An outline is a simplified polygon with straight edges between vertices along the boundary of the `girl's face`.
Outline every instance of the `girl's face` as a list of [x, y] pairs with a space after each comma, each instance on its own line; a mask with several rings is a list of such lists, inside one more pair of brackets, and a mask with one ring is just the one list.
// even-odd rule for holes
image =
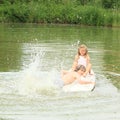
[[84, 48], [80, 48], [79, 51], [82, 56], [84, 56], [86, 53], [86, 49]]
[[80, 70], [77, 72], [81, 75], [83, 75], [85, 71], [81, 70]]

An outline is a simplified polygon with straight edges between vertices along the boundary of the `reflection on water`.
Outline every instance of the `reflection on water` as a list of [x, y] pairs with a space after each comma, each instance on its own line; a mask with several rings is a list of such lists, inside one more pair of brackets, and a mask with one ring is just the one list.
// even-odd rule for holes
[[[16, 24], [10, 25], [6, 24], [4, 25], [0, 25], [0, 72], [0, 119], [3, 120], [80, 120], [78, 119], [87, 120], [120, 120], [120, 113], [119, 115], [120, 108], [120, 96], [119, 92], [120, 84], [119, 80], [120, 74], [120, 64], [119, 60], [120, 56], [119, 54], [120, 46], [120, 35], [118, 34], [120, 30], [116, 28], [98, 28], [90, 27], [70, 26], [40, 25], [26, 24], [22, 25], [20, 24]], [[96, 89], [92, 92], [83, 92], [67, 93], [63, 92], [61, 88], [54, 84], [55, 80], [58, 79], [58, 75], [61, 69], [69, 69], [71, 66], [75, 55], [77, 50], [78, 43], [84, 43], [88, 46], [92, 64], [93, 65], [93, 69], [96, 74]]]

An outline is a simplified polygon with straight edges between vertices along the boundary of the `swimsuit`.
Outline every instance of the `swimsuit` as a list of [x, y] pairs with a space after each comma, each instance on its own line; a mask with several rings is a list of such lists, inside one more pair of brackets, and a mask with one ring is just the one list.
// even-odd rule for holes
[[[78, 63], [78, 65], [82, 65], [85, 66], [86, 69], [87, 65], [87, 59], [83, 56], [79, 56]], [[89, 73], [91, 74], [95, 74], [94, 73], [91, 69]]]
[[87, 64], [87, 60], [84, 56], [80, 56], [78, 60], [78, 65], [84, 65], [86, 68]]

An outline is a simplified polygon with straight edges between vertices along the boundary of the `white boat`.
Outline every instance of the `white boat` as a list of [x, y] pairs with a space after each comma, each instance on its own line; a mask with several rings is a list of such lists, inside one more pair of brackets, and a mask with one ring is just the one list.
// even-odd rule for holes
[[67, 85], [64, 86], [63, 89], [64, 92], [73, 92], [86, 91], [93, 91], [95, 87], [95, 75], [93, 74], [92, 75], [88, 75], [82, 79], [86, 81], [90, 81], [93, 83], [87, 84], [81, 84], [77, 82], [76, 81], [71, 84]]

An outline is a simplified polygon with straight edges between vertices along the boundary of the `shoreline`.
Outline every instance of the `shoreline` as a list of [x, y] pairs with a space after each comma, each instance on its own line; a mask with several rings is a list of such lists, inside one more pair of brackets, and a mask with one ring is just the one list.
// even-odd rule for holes
[[115, 25], [111, 26], [96, 26], [90, 25], [78, 24], [74, 24], [64, 23], [66, 24], [58, 23], [33, 23], [25, 22], [27, 23], [17, 22], [0, 22], [0, 24], [27, 24], [40, 25], [44, 25], [42, 26], [47, 25], [60, 26], [71, 26], [84, 27], [96, 27], [100, 28], [98, 27], [109, 28], [120, 28], [120, 24], [119, 26]]

